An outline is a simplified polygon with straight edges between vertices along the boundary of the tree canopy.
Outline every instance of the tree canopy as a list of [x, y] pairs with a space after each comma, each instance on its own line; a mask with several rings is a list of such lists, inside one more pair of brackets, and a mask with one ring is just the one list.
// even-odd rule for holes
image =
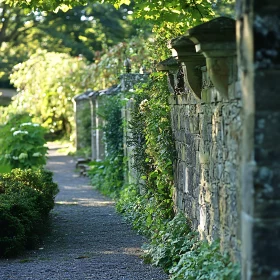
[[38, 49], [44, 49], [48, 51], [66, 53], [72, 56], [84, 56], [90, 63], [94, 61], [106, 47], [115, 45], [127, 38], [136, 34], [136, 30], [140, 27], [132, 19], [132, 15], [131, 7], [125, 6], [117, 10], [114, 6], [110, 4], [90, 3], [86, 6], [76, 6], [65, 12], [59, 10], [58, 12], [34, 10], [30, 7], [12, 7], [6, 3], [0, 2], [0, 87], [3, 86], [7, 87], [9, 83], [9, 75], [13, 66], [28, 59]]

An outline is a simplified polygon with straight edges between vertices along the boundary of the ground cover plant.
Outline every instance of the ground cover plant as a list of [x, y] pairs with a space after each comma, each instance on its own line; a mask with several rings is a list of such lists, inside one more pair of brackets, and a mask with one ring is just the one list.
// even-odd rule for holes
[[39, 243], [40, 237], [44, 232], [49, 213], [54, 205], [54, 198], [58, 191], [58, 185], [52, 181], [52, 173], [49, 171], [41, 169], [34, 170], [30, 169], [23, 170], [19, 169], [13, 169], [11, 172], [0, 175], [0, 257], [7, 257], [16, 255], [26, 248], [32, 248]]
[[162, 267], [170, 276], [171, 280], [183, 280], [187, 279], [196, 280], [200, 279], [235, 280], [240, 280], [240, 267], [236, 264], [232, 263], [228, 254], [221, 254], [218, 240], [210, 244], [208, 242], [200, 240], [197, 232], [192, 231], [190, 223], [186, 217], [182, 212], [177, 213], [173, 219], [163, 219], [163, 218], [154, 201], [140, 194], [135, 187], [129, 186], [123, 192], [117, 204], [117, 210], [124, 215], [125, 219], [140, 233], [148, 237], [149, 242], [143, 245], [144, 253], [143, 257], [145, 261], [154, 265]]

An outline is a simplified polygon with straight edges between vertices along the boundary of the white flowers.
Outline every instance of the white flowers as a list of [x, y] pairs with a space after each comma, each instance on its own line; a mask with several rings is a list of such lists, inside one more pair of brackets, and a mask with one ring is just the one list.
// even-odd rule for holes
[[13, 134], [13, 136], [15, 136], [19, 134], [28, 134], [28, 131], [16, 130], [18, 131], [14, 131]]
[[31, 156], [34, 157], [39, 157], [43, 155], [39, 152], [35, 153]]
[[143, 99], [145, 100], [141, 101], [140, 105], [139, 105], [141, 113], [142, 112], [144, 112], [147, 108], [149, 101], [147, 99]]
[[21, 153], [18, 158], [19, 159], [23, 159], [28, 158], [28, 155], [25, 153]]
[[[11, 156], [11, 154], [6, 154], [3, 156], [7, 159], [19, 160], [24, 161], [26, 159], [28, 159], [28, 154], [24, 152], [23, 152], [18, 155], [20, 156]], [[33, 157], [38, 157], [36, 158], [43, 156], [40, 152], [35, 152], [37, 153], [33, 153], [32, 156]]]
[[32, 126], [37, 127], [40, 125], [38, 124], [29, 122], [27, 123], [23, 123], [19, 126], [21, 127], [28, 126]]

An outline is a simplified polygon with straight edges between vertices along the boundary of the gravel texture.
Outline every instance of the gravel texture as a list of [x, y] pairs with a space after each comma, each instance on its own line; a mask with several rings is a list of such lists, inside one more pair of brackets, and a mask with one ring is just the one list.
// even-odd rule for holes
[[57, 153], [57, 149], [54, 145], [50, 148], [47, 168], [54, 172], [54, 179], [59, 185], [60, 191], [56, 198], [56, 204], [54, 209], [51, 213], [51, 230], [46, 235], [39, 249], [31, 251], [27, 251], [21, 256], [17, 258], [0, 260], [0, 280], [16, 279], [33, 280], [83, 280], [88, 279], [107, 280], [111, 279], [118, 280], [167, 280], [168, 276], [158, 268], [143, 263], [141, 256], [141, 246], [145, 240], [129, 227], [115, 211], [114, 202], [95, 191], [89, 184], [88, 178], [80, 177], [75, 171], [75, 163], [72, 158]]

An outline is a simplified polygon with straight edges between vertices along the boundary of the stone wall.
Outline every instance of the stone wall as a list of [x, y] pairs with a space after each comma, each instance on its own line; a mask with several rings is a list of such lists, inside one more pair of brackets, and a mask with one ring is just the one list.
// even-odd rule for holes
[[[159, 69], [168, 73], [171, 92], [170, 100], [172, 120], [172, 127], [174, 135], [177, 154], [177, 159], [174, 165], [175, 179], [175, 201], [177, 209], [183, 210], [190, 219], [194, 229], [199, 231], [201, 238], [211, 241], [220, 237], [222, 249], [230, 250], [233, 260], [240, 260], [240, 226], [239, 222], [240, 210], [240, 177], [239, 173], [240, 159], [240, 151], [242, 124], [242, 106], [240, 86], [237, 76], [237, 69], [235, 51], [231, 41], [235, 39], [234, 21], [221, 18], [199, 27], [204, 30], [209, 28], [207, 42], [199, 42], [194, 36], [201, 31], [191, 30], [191, 35], [176, 38], [170, 42], [170, 46], [177, 61], [169, 59], [159, 65]], [[218, 35], [211, 38], [210, 33], [223, 33], [225, 28], [228, 34], [230, 27], [233, 35], [230, 39], [225, 37], [219, 42], [228, 50], [225, 52], [216, 44]], [[213, 49], [221, 51], [212, 58], [203, 52], [211, 44]], [[201, 51], [197, 53], [194, 46], [199, 44]], [[216, 71], [215, 66], [223, 69]], [[192, 37], [193, 41], [188, 38]]]

